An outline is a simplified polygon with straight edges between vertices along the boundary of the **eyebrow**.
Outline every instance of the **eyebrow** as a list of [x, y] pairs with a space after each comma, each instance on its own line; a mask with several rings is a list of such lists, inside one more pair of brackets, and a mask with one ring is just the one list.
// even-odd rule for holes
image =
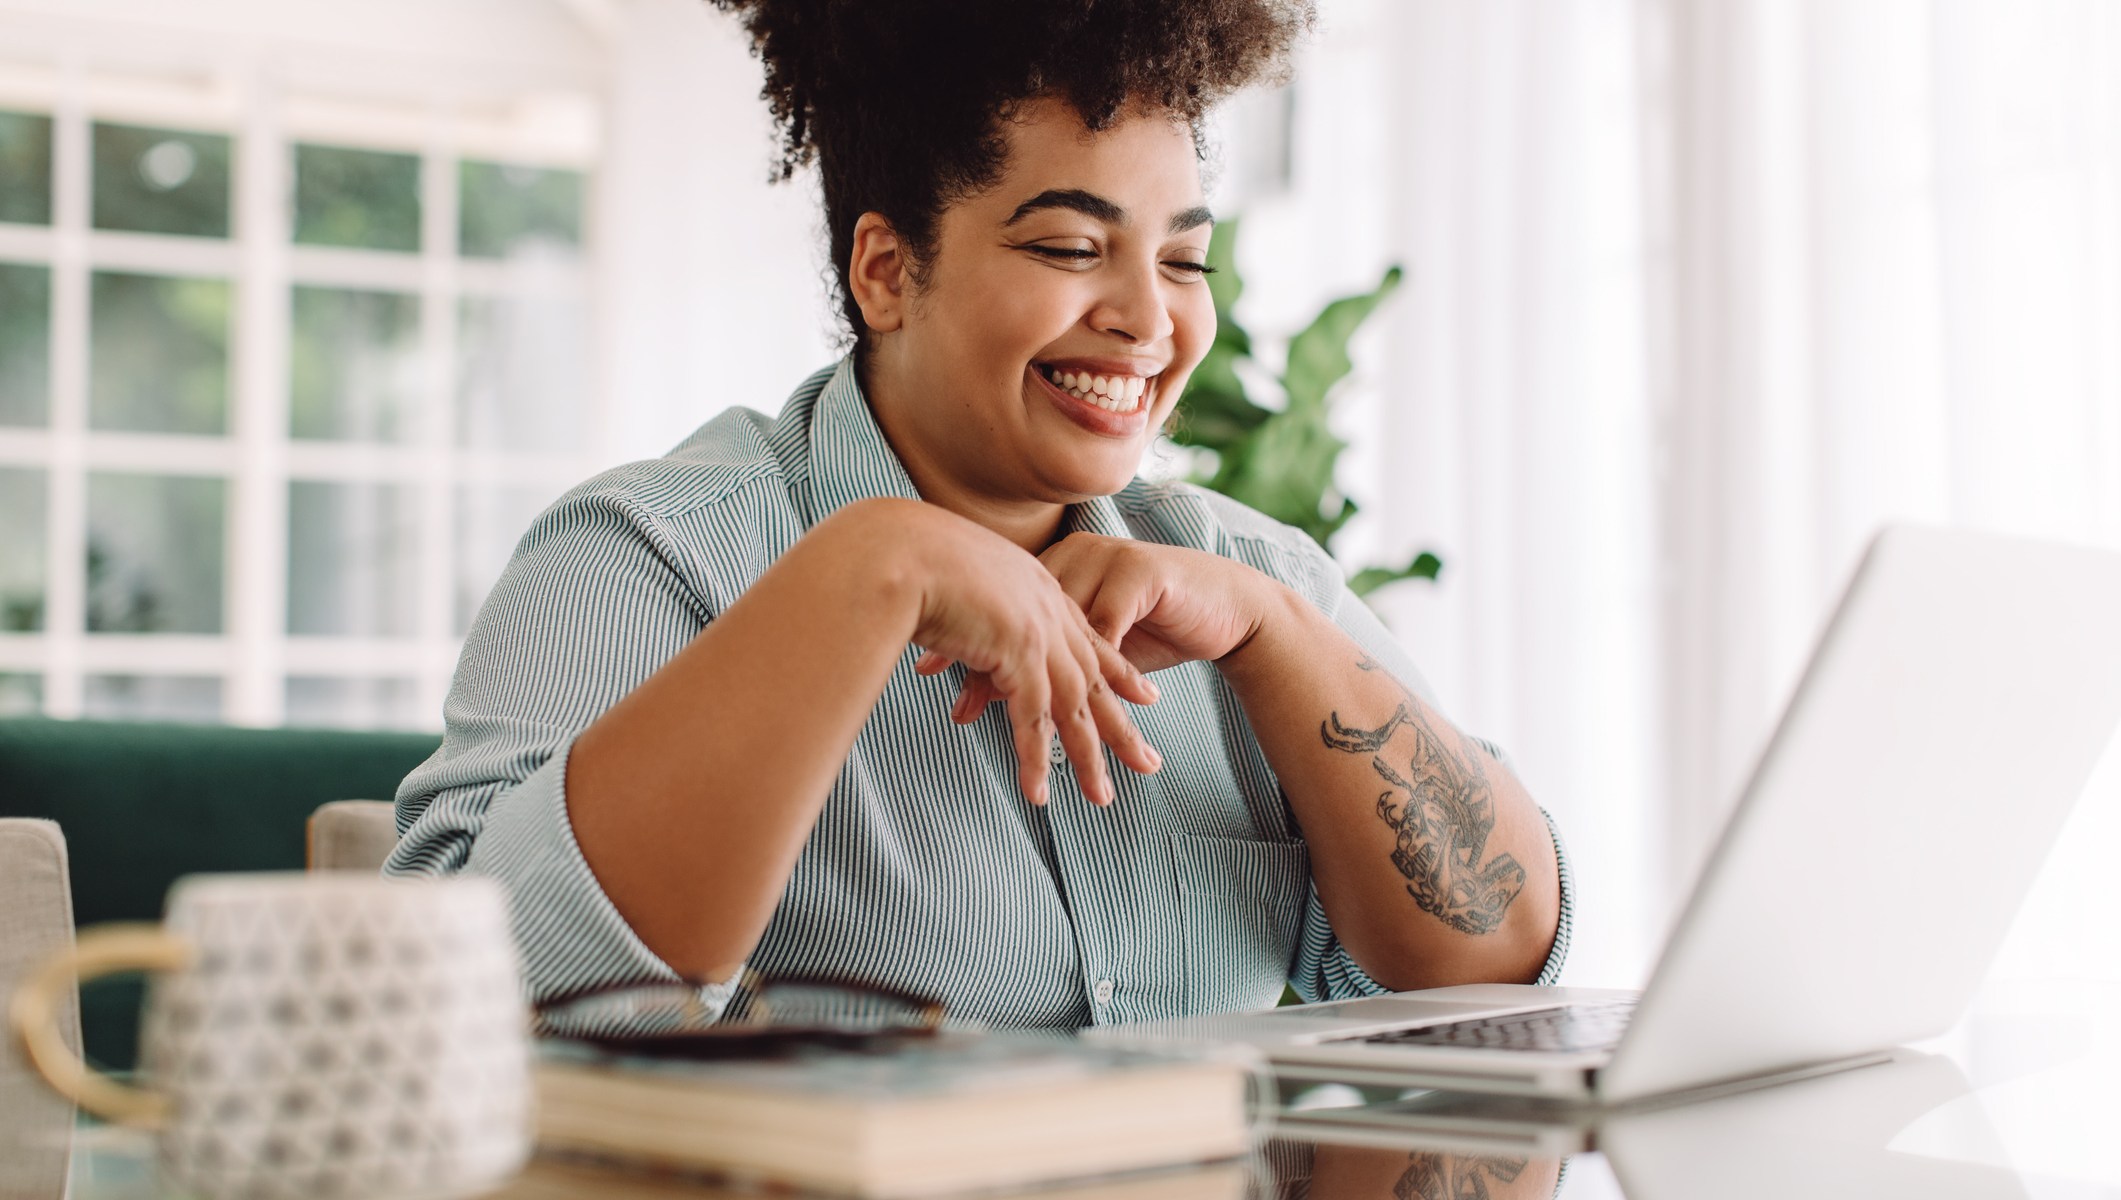
[[[1124, 227], [1130, 223], [1126, 210], [1107, 198], [1082, 189], [1047, 189], [1020, 204], [1004, 223], [1004, 227], [1014, 225], [1036, 212], [1052, 209], [1075, 211], [1100, 222]], [[1168, 224], [1168, 233], [1179, 234], [1213, 223], [1213, 215], [1206, 206], [1195, 206], [1175, 214]]]

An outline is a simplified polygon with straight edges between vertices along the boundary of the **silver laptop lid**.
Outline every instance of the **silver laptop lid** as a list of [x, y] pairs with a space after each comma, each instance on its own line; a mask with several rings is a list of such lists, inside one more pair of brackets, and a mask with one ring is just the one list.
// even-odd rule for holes
[[1963, 1012], [2121, 715], [2121, 554], [1982, 534], [1890, 527], [1873, 542], [1677, 922], [1625, 1040], [1596, 1083], [1601, 1097], [1621, 1099], [1863, 1052], [1941, 1033]]

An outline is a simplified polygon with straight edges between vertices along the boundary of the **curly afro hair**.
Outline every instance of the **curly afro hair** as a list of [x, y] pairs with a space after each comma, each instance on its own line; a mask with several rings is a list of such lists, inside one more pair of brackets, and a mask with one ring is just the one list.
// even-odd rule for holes
[[1198, 146], [1202, 116], [1218, 100], [1254, 82], [1284, 80], [1290, 47], [1315, 21], [1312, 0], [710, 0], [717, 8], [740, 16], [766, 69], [764, 88], [782, 143], [773, 176], [784, 181], [813, 160], [819, 167], [831, 257], [844, 319], [859, 358], [865, 351], [864, 325], [847, 280], [854, 225], [862, 212], [879, 212], [899, 235], [917, 285], [932, 259], [937, 220], [946, 205], [991, 187], [1006, 165], [1002, 125], [1028, 100], [1046, 95], [1066, 100], [1092, 131], [1107, 128], [1129, 107], [1165, 112], [1193, 128]]

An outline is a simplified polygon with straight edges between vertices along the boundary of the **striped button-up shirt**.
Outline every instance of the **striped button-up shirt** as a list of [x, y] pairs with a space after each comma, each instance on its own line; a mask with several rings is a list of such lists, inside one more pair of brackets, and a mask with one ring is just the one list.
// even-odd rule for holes
[[[1087, 804], [1067, 765], [1056, 762], [1049, 806], [1033, 807], [1019, 793], [1013, 743], [1001, 704], [966, 727], [948, 718], [963, 668], [923, 678], [908, 647], [855, 741], [748, 965], [762, 975], [854, 978], [941, 1000], [952, 1015], [1001, 1027], [1072, 1027], [1273, 1005], [1286, 980], [1308, 1001], [1380, 993], [1340, 944], [1316, 896], [1303, 836], [1234, 694], [1211, 663], [1191, 662], [1156, 673], [1160, 700], [1131, 712], [1164, 764], [1150, 777], [1113, 766], [1118, 801], [1108, 809]], [[808, 378], [775, 419], [741, 408], [719, 415], [665, 457], [615, 468], [572, 490], [535, 521], [472, 626], [448, 700], [443, 745], [403, 783], [396, 801], [401, 840], [385, 871], [402, 874], [477, 872], [505, 884], [532, 996], [540, 998], [605, 984], [678, 978], [628, 927], [587, 865], [570, 828], [564, 787], [569, 746], [582, 730], [676, 654], [815, 524], [858, 498], [918, 495], [871, 415], [848, 360]], [[1135, 481], [1119, 494], [1070, 507], [1064, 528], [1206, 550], [1250, 564], [1306, 596], [1409, 688], [1428, 695], [1415, 666], [1308, 536], [1191, 485]], [[1564, 858], [1561, 927], [1540, 981], [1553, 981], [1567, 948], [1571, 892]], [[703, 989], [709, 1006], [727, 1003], [727, 985]], [[1406, 920], [1432, 920], [1408, 902]]]

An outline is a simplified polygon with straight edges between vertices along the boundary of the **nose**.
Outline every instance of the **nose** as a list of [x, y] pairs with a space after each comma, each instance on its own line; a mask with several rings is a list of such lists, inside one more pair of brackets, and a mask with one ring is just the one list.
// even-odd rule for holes
[[1089, 316], [1090, 323], [1099, 330], [1120, 337], [1133, 345], [1149, 345], [1168, 339], [1176, 330], [1154, 262], [1104, 273], [1107, 285]]

